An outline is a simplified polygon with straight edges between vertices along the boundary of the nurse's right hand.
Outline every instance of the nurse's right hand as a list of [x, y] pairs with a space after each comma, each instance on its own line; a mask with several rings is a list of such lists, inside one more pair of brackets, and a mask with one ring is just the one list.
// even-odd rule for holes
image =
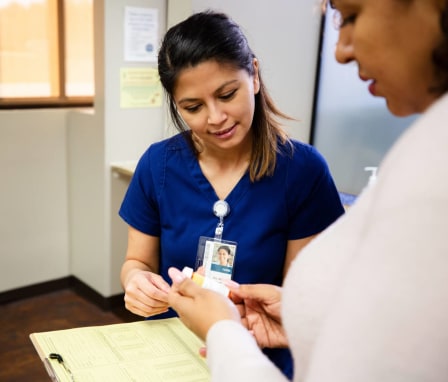
[[168, 293], [170, 289], [170, 285], [159, 275], [148, 271], [143, 271], [141, 270], [134, 273], [129, 279], [125, 287], [125, 294], [124, 299], [126, 309], [139, 316], [147, 317], [166, 312], [168, 309]]

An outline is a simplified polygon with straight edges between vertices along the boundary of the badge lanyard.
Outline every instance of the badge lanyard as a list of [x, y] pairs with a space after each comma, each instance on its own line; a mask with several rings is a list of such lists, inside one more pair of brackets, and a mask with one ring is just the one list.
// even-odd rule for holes
[[[200, 236], [198, 246], [196, 262], [196, 267], [195, 269], [203, 275], [219, 281], [228, 280], [232, 277], [235, 260], [237, 245], [235, 241], [222, 240], [224, 225], [224, 219], [230, 212], [230, 206], [225, 200], [217, 200], [213, 205], [213, 213], [219, 220], [215, 229], [215, 233], [213, 238], [211, 237]], [[219, 257], [222, 252], [223, 251], [227, 252], [227, 264], [222, 264]]]
[[216, 227], [215, 232], [215, 239], [219, 241], [222, 240], [222, 236], [224, 227], [224, 218], [229, 214], [230, 210], [229, 204], [225, 201], [223, 200], [219, 200], [214, 203], [213, 208], [213, 212], [215, 216], [219, 218], [219, 221]]

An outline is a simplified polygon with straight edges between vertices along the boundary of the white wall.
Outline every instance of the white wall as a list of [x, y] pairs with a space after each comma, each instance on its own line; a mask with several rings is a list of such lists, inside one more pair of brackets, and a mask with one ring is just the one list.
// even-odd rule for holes
[[63, 110], [0, 111], [0, 161], [2, 168], [0, 186], [0, 292], [53, 279], [64, 277], [69, 273], [68, 242], [67, 161], [65, 119], [67, 114]]
[[305, 142], [309, 141], [310, 128], [313, 100], [321, 11], [321, 0], [244, 0], [190, 0], [193, 11], [199, 11], [210, 8], [228, 13], [243, 29], [254, 52], [260, 60], [263, 78], [274, 100], [281, 110], [299, 121], [286, 123], [292, 136]]
[[126, 227], [117, 216], [119, 202], [122, 198], [129, 179], [116, 179], [111, 177], [110, 164], [115, 161], [136, 160], [151, 142], [161, 139], [165, 133], [165, 108], [147, 109], [120, 109], [119, 101], [120, 97], [119, 71], [121, 67], [138, 67], [144, 65], [123, 62], [123, 23], [125, 6], [158, 8], [160, 36], [166, 31], [166, 0], [95, 0], [95, 110], [15, 110], [0, 112], [0, 160], [4, 167], [0, 191], [0, 292], [73, 275], [106, 297], [120, 293], [119, 270], [125, 254]]
[[107, 273], [108, 265], [106, 250], [106, 231], [105, 226], [106, 206], [105, 195], [107, 190], [105, 180], [106, 167], [104, 163], [104, 130], [102, 126], [103, 118], [99, 114], [74, 112], [68, 112], [67, 124], [68, 138], [68, 165], [69, 209], [70, 223], [69, 227], [70, 245], [70, 274], [74, 275], [96, 290], [105, 293], [108, 287]]
[[138, 159], [149, 144], [163, 137], [165, 126], [165, 107], [124, 109], [120, 107], [120, 69], [134, 67], [156, 67], [156, 63], [132, 63], [124, 61], [123, 21], [125, 6], [155, 8], [159, 9], [159, 34], [162, 35], [166, 29], [166, 7], [165, 0], [95, 0], [95, 10], [95, 113], [89, 117], [73, 113], [69, 127], [70, 167], [71, 261], [71, 273], [106, 297], [122, 292], [119, 277], [119, 271], [125, 255], [126, 226], [117, 216], [119, 201], [123, 198], [126, 187], [121, 186], [123, 182], [127, 185], [129, 179], [121, 180], [112, 178], [111, 163]]

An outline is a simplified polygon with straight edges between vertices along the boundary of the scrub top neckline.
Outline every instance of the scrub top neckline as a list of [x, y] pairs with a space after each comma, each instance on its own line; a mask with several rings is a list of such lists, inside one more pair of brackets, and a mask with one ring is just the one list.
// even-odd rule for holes
[[[187, 150], [183, 150], [186, 154], [186, 159], [192, 176], [195, 181], [198, 188], [210, 201], [211, 205], [219, 199], [214, 189], [209, 181], [203, 173], [198, 160], [189, 146], [187, 142], [185, 142]], [[235, 186], [230, 192], [225, 199], [232, 209], [244, 195], [248, 191], [250, 184], [250, 180], [248, 170], [246, 171]]]

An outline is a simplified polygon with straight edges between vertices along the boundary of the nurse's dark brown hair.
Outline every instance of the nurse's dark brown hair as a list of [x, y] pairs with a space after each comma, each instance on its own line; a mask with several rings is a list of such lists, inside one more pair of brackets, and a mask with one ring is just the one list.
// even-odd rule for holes
[[[241, 28], [230, 17], [225, 14], [209, 10], [195, 14], [169, 29], [162, 42], [158, 57], [158, 68], [160, 79], [167, 96], [171, 117], [177, 130], [184, 134], [194, 151], [198, 156], [199, 150], [195, 145], [191, 134], [178, 112], [173, 96], [179, 75], [183, 69], [194, 67], [206, 61], [212, 61], [238, 69], [243, 69], [251, 76], [255, 75], [253, 62], [255, 57]], [[281, 126], [277, 119], [291, 119], [276, 107], [267, 90], [259, 71], [260, 90], [255, 96], [255, 107], [251, 131], [253, 139], [249, 171], [251, 182], [273, 174], [276, 164], [277, 154], [280, 150], [280, 143], [289, 143], [290, 141], [286, 132]], [[287, 144], [291, 149], [293, 145]]]

